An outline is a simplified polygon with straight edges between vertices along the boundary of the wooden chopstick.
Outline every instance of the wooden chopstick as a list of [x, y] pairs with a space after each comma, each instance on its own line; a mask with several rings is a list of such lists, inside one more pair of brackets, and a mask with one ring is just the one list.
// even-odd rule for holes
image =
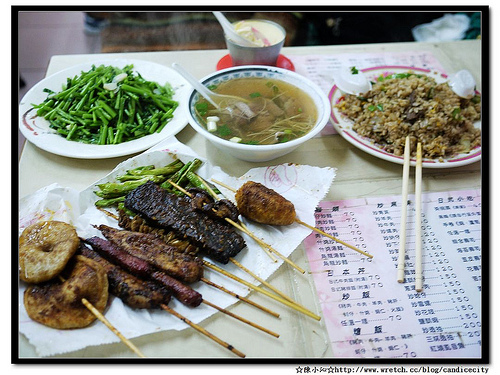
[[[417, 144], [415, 178], [415, 288], [417, 292], [421, 292], [423, 288], [422, 259], [422, 239], [421, 216], [422, 175], [422, 146], [420, 142]], [[404, 277], [406, 249], [406, 231], [407, 207], [410, 161], [410, 139], [407, 135], [405, 142], [402, 189], [402, 202], [401, 213], [400, 236], [400, 241], [398, 255], [397, 280], [400, 284], [404, 282]]]
[[401, 214], [400, 235], [400, 239], [398, 255], [397, 280], [400, 284], [404, 282], [406, 239], [407, 206], [408, 196], [409, 173], [410, 165], [410, 139], [408, 135], [405, 141], [404, 158], [402, 182]]
[[415, 222], [416, 230], [416, 235], [415, 242], [416, 240], [415, 261], [415, 287], [417, 292], [421, 292], [423, 289], [422, 260], [422, 254], [421, 207], [422, 181], [422, 154], [421, 143], [419, 142], [417, 146], [417, 158], [416, 162], [415, 185], [415, 204], [416, 218]]

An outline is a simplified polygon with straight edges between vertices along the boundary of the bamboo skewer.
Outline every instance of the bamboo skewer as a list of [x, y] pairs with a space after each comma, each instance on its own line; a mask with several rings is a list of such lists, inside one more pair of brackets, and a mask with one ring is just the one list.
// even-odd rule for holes
[[[203, 185], [214, 199], [219, 200], [219, 198], [217, 194], [204, 179], [198, 176]], [[271, 252], [267, 247], [266, 245], [259, 242], [259, 244], [270, 258], [275, 262], [277, 262], [277, 260]], [[250, 230], [248, 229], [244, 223], [239, 222], [238, 224], [242, 227], [246, 234], [249, 235]]]
[[[331, 239], [362, 254], [370, 258], [373, 258], [373, 255], [370, 254], [353, 246], [330, 235], [321, 230], [302, 221], [297, 218], [294, 220], [299, 224], [304, 226]], [[222, 182], [212, 179], [213, 182], [220, 185], [233, 192], [236, 192], [236, 189], [233, 188]]]
[[231, 291], [207, 279], [203, 278], [202, 277], [200, 281], [201, 281], [213, 287], [233, 296], [234, 297], [263, 311], [277, 318], [279, 318], [279, 314], [250, 300]]
[[206, 300], [201, 301], [207, 305], [219, 311], [240, 321], [260, 330], [273, 336], [277, 338], [280, 336], [276, 333], [263, 327], [248, 320], [225, 309], [218, 306]]
[[[277, 317], [281, 316], [277, 313], [272, 311], [267, 308], [260, 305], [244, 297], [240, 296], [233, 292], [202, 277], [201, 281], [205, 282], [205, 283], [214, 287], [226, 293], [231, 295], [236, 298], [257, 308], [276, 317]], [[97, 208], [102, 211], [107, 215], [117, 220], [120, 220], [117, 216], [110, 212], [101, 208]]]
[[135, 353], [140, 357], [145, 358], [145, 355], [132, 343], [125, 337], [105, 318], [89, 301], [84, 298], [83, 297], [81, 302], [94, 314], [94, 316], [109, 328], [113, 333], [119, 337], [122, 342], [126, 345]]
[[360, 253], [370, 258], [374, 258], [372, 257], [374, 256], [349, 244], [333, 236], [332, 236], [325, 232], [302, 221], [298, 219], [294, 220], [300, 224], [329, 238], [335, 241]]
[[415, 186], [415, 198], [416, 222], [415, 226], [416, 230], [416, 250], [415, 255], [416, 259], [415, 264], [415, 282], [417, 292], [421, 292], [423, 289], [422, 260], [422, 249], [421, 206], [422, 182], [422, 155], [421, 144], [420, 141], [417, 145], [417, 158], [416, 163]]
[[299, 304], [291, 298], [283, 293], [266, 281], [255, 274], [251, 271], [246, 268], [234, 259], [231, 259], [232, 262], [240, 268], [249, 274], [264, 285], [283, 298], [303, 309], [305, 310], [307, 309], [303, 306]]
[[[92, 305], [86, 298], [82, 298], [81, 301], [84, 306], [100, 321], [117, 336], [119, 337], [121, 341], [135, 353], [140, 357], [145, 358], [145, 355], [131, 342], [122, 334], [105, 318], [103, 314]], [[66, 280], [63, 277], [59, 275], [59, 279], [63, 282]]]
[[170, 313], [193, 328], [199, 332], [203, 334], [217, 343], [242, 358], [245, 358], [245, 354], [244, 354], [235, 348], [231, 345], [215, 336], [205, 329], [197, 324], [196, 324], [174, 310], [168, 306], [162, 303], [161, 308]]
[[222, 182], [215, 179], [211, 178], [211, 181], [218, 185], [219, 185], [233, 192], [234, 193], [236, 193], [237, 190], [234, 188]]
[[[264, 251], [271, 259], [275, 264], [278, 260], [271, 251], [272, 250], [269, 250], [266, 244], [258, 242], [261, 247]], [[245, 233], [251, 233], [247, 226], [243, 223], [241, 222], [239, 223], [244, 230], [248, 232]]]
[[[264, 246], [275, 254], [282, 258], [282, 259], [300, 272], [304, 274], [306, 270], [304, 270], [298, 266], [286, 257], [257, 237], [251, 232], [247, 230], [239, 224], [232, 220], [226, 217], [225, 220], [236, 228], [245, 233], [261, 245]], [[185, 194], [189, 197], [193, 196], [187, 191], [183, 188], [172, 181], [168, 180], [173, 186]]]
[[275, 300], [311, 317], [319, 321], [321, 318], [317, 315], [310, 311], [277, 295], [257, 286], [230, 273], [213, 264], [203, 260], [204, 265], [211, 269], [220, 273], [253, 289]]
[[100, 207], [96, 207], [96, 208], [104, 213], [108, 216], [116, 220], [117, 221], [119, 221], [119, 217], [113, 213], [104, 209], [105, 208]]
[[397, 276], [397, 280], [400, 284], [404, 282], [405, 259], [406, 245], [406, 231], [407, 211], [408, 189], [409, 180], [410, 158], [410, 139], [408, 135], [405, 141], [404, 158], [402, 182], [401, 214], [400, 233], [400, 237], [398, 257]]
[[297, 270], [303, 274], [305, 273], [305, 270], [300, 267], [293, 262], [282, 254], [280, 253], [272, 247], [256, 236], [251, 232], [246, 230], [239, 224], [235, 222], [228, 218], [226, 218], [227, 221], [233, 225], [233, 226], [242, 231], [248, 235], [258, 243], [262, 246], [264, 246], [273, 253], [280, 257], [283, 261], [287, 263]]

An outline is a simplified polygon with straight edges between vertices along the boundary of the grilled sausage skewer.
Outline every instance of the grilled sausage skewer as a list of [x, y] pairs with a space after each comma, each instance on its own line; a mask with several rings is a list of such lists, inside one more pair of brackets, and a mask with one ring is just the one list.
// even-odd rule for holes
[[165, 288], [154, 282], [142, 279], [111, 262], [95, 250], [94, 247], [90, 248], [81, 243], [79, 250], [80, 254], [97, 262], [104, 268], [108, 276], [110, 293], [119, 298], [127, 305], [135, 309], [152, 309], [159, 308], [161, 304], [168, 304], [171, 299], [171, 292]]
[[[125, 280], [131, 281], [140, 279], [125, 271], [118, 266], [101, 257], [97, 252], [82, 245], [79, 250], [83, 255], [97, 261], [104, 266], [108, 273], [108, 277], [110, 280], [110, 285], [120, 285]], [[233, 346], [222, 340], [169, 307], [167, 305], [170, 300], [168, 295], [163, 301], [159, 300], [154, 301], [149, 305], [142, 308], [158, 307], [170, 313], [203, 334], [240, 357], [244, 358], [245, 354], [234, 348]], [[154, 287], [148, 283], [135, 282], [127, 284], [126, 288], [112, 289], [112, 293], [122, 300], [127, 304], [131, 301], [130, 292], [135, 292], [136, 295], [146, 296], [157, 295]], [[141, 308], [136, 304], [130, 307]], [[146, 300], [142, 299], [143, 303]]]
[[98, 237], [93, 237], [85, 240], [92, 248], [102, 256], [111, 262], [118, 265], [131, 273], [143, 278], [152, 280], [170, 290], [177, 299], [188, 307], [196, 307], [200, 305], [202, 301], [201, 294], [186, 285], [164, 273], [157, 270], [150, 264], [142, 259], [138, 258], [127, 253], [110, 241], [102, 239]]
[[[138, 214], [132, 218], [125, 214], [123, 210], [120, 210], [119, 216], [102, 208], [97, 208], [102, 211], [108, 216], [118, 221], [119, 226], [127, 230], [136, 231], [142, 233], [153, 233], [161, 238], [166, 242], [172, 244], [182, 252], [195, 255], [198, 251], [196, 247], [190, 244], [189, 242], [177, 239], [172, 233], [168, 233], [162, 228], [149, 226]], [[281, 315], [267, 308], [233, 292], [203, 277], [200, 280], [200, 281], [228, 294], [273, 316], [278, 318]]]
[[170, 277], [164, 273], [155, 269], [155, 267], [146, 261], [128, 253], [114, 243], [95, 237], [90, 238], [84, 241], [89, 244], [98, 252], [115, 264], [128, 270], [128, 271], [141, 277], [148, 278], [164, 286], [173, 292], [174, 296], [184, 304], [190, 307], [196, 307], [203, 303], [225, 314], [275, 337], [279, 337], [279, 335], [267, 329], [214, 304], [204, 299], [201, 294], [197, 292], [190, 287]]

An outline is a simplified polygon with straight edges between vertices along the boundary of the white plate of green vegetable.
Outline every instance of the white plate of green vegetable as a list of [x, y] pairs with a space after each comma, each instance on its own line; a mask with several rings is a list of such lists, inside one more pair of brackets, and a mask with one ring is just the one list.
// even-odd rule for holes
[[62, 156], [85, 159], [95, 159], [116, 157], [144, 151], [170, 136], [175, 135], [185, 127], [188, 122], [183, 110], [190, 87], [186, 80], [173, 69], [156, 63], [141, 60], [111, 59], [77, 65], [54, 74], [37, 83], [22, 99], [19, 106], [19, 127], [26, 139], [45, 151]]

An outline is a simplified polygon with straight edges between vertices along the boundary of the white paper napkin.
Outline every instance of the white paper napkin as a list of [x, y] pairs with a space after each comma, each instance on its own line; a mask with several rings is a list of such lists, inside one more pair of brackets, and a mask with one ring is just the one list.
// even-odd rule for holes
[[[212, 177], [236, 188], [248, 180], [260, 182], [277, 191], [294, 203], [298, 217], [309, 224], [314, 225], [314, 211], [321, 199], [326, 195], [336, 175], [336, 169], [290, 164], [253, 169], [240, 178], [231, 177], [201, 158], [192, 150], [172, 137], [148, 151], [121, 163], [109, 174], [81, 192], [54, 184], [46, 187], [20, 200], [19, 235], [29, 224], [42, 220], [59, 220], [67, 222], [75, 226], [80, 237], [84, 238], [101, 234], [90, 225], [104, 224], [117, 227], [116, 221], [95, 208], [94, 202], [98, 199], [94, 192], [98, 183], [113, 181], [115, 177], [134, 167], [153, 164], [158, 167], [163, 166], [178, 158], [185, 162], [197, 157], [205, 162], [197, 173], [209, 182]], [[32, 321], [28, 316], [23, 304], [23, 294], [27, 284], [20, 281], [19, 292], [19, 329], [35, 347], [39, 356], [48, 356], [78, 350], [86, 347], [120, 341], [117, 337], [98, 321], [83, 329], [67, 330], [53, 329]], [[185, 323], [162, 310], [148, 310], [132, 309], [125, 305], [117, 298], [111, 296], [109, 308], [104, 312], [106, 317], [127, 339], [156, 332], [189, 328]], [[287, 258], [311, 231], [297, 224], [286, 227], [274, 227], [258, 225], [248, 221], [246, 226]], [[244, 234], [247, 245], [235, 259], [263, 279], [269, 278], [284, 261], [273, 262], [257, 243]], [[217, 312], [212, 308], [204, 304], [196, 308], [189, 308], [173, 299], [168, 305], [197, 324]], [[207, 300], [225, 308], [235, 303], [236, 299], [200, 282], [192, 285]], [[206, 278], [243, 296], [248, 294], [248, 288], [214, 272], [205, 272]], [[236, 275], [257, 285], [256, 280], [232, 264], [218, 265]], [[227, 198], [232, 199], [234, 194], [220, 186]]]

